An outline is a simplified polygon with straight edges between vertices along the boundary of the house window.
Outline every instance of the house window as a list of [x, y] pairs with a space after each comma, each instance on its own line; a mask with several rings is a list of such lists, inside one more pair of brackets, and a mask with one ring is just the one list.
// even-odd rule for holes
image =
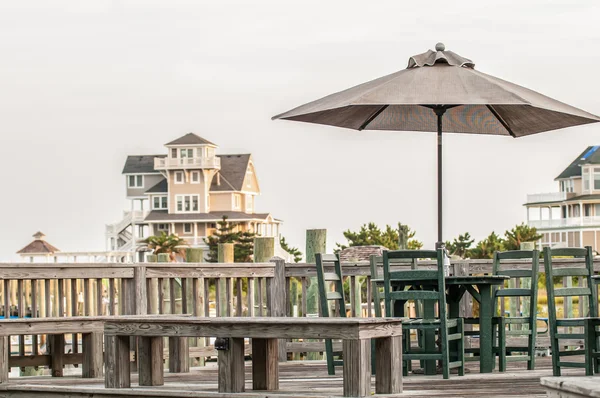
[[252, 212], [253, 206], [253, 196], [251, 195], [246, 195], [246, 212]]
[[198, 171], [192, 171], [191, 174], [191, 183], [194, 184], [199, 184], [200, 182], [200, 172]]
[[241, 195], [239, 194], [234, 194], [234, 209], [239, 210], [241, 207]]
[[176, 171], [175, 174], [175, 183], [178, 184], [183, 184], [184, 182], [184, 175], [182, 171]]
[[176, 195], [176, 208], [177, 212], [197, 212], [199, 207], [198, 205], [199, 199], [199, 195]]
[[585, 191], [589, 191], [590, 189], [590, 175], [587, 169], [584, 169], [582, 177], [583, 179], [583, 190]]
[[171, 151], [171, 157], [173, 158], [177, 158], [177, 150], [176, 148], [172, 148]]
[[210, 223], [209, 226], [209, 228], [213, 228], [212, 229], [216, 228], [216, 223]]
[[193, 154], [194, 150], [191, 148], [187, 148], [185, 149], [180, 149], [180, 164], [191, 164], [192, 160], [194, 156]]
[[167, 232], [168, 232], [169, 228], [168, 224], [164, 223], [161, 223], [157, 224], [157, 231], [162, 232], [162, 231]]
[[167, 196], [154, 196], [153, 199], [153, 209], [167, 209]]
[[562, 192], [574, 192], [574, 181], [571, 179], [567, 180], [564, 180], [560, 182], [561, 193]]
[[190, 223], [184, 223], [184, 234], [191, 234], [192, 232], [192, 224]]
[[600, 190], [600, 168], [594, 168], [594, 190]]
[[131, 175], [129, 176], [128, 177], [128, 187], [131, 188], [142, 188], [143, 186], [143, 175]]

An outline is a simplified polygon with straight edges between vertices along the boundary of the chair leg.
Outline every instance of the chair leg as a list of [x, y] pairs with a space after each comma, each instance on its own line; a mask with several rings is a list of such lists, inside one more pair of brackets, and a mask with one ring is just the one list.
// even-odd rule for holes
[[465, 373], [465, 369], [464, 342], [464, 324], [462, 318], [458, 320], [458, 331], [461, 335], [461, 339], [459, 341], [457, 345], [458, 352], [457, 353], [457, 361], [461, 361], [461, 365], [458, 369], [458, 375], [463, 377]]
[[326, 339], [325, 342], [327, 361], [328, 374], [331, 375], [335, 375], [335, 367], [333, 355], [333, 351], [332, 340], [330, 339]]
[[499, 353], [499, 372], [506, 372], [506, 326], [504, 317], [499, 318], [498, 329]]
[[586, 319], [584, 326], [584, 332], [585, 340], [584, 338], [585, 350], [585, 366], [586, 376], [593, 376], [594, 361], [595, 343], [596, 338], [593, 324], [590, 319]]
[[556, 326], [550, 325], [551, 329], [551, 334], [550, 332], [551, 337], [550, 341], [551, 341], [552, 358], [553, 376], [557, 377], [561, 375], [559, 363], [560, 358], [559, 357], [559, 350], [558, 339], [555, 338], [555, 336], [558, 332], [558, 327]]
[[440, 328], [440, 332], [442, 362], [443, 379], [449, 379], [450, 372], [449, 365], [449, 356], [448, 341], [447, 337], [448, 333], [448, 328]]

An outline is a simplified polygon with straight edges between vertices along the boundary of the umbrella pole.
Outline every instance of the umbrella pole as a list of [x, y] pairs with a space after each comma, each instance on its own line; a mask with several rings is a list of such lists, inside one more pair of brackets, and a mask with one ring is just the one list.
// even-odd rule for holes
[[437, 236], [436, 249], [444, 246], [442, 234], [443, 217], [442, 187], [443, 178], [442, 180], [442, 151], [443, 147], [442, 138], [442, 134], [443, 116], [447, 108], [444, 106], [435, 106], [433, 109], [437, 116], [437, 165], [438, 193], [437, 191], [438, 201], [437, 203], [438, 207], [438, 232]]

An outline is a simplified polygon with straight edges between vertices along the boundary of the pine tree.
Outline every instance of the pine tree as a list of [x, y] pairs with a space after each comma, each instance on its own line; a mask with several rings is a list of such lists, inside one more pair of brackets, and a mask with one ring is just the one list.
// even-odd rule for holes
[[301, 261], [302, 257], [302, 252], [300, 252], [298, 248], [289, 246], [285, 239], [285, 237], [281, 236], [280, 239], [280, 247], [294, 257], [294, 262], [297, 263]]
[[227, 222], [227, 216], [223, 216], [223, 219], [217, 223], [217, 227], [215, 233], [211, 236], [205, 238], [205, 242], [209, 247], [209, 252], [207, 258], [209, 262], [218, 262], [218, 245], [225, 243], [234, 243], [234, 262], [252, 262], [253, 248], [254, 238], [256, 234], [252, 232], [234, 232], [234, 229], [240, 224], [236, 223]]

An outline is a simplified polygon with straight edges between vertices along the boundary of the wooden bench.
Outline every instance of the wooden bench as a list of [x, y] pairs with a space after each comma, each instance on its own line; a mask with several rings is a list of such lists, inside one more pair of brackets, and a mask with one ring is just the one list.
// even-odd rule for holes
[[237, 318], [230, 317], [213, 318], [170, 316], [137, 316], [107, 321], [104, 328], [106, 357], [105, 388], [127, 388], [131, 387], [129, 360], [130, 336], [138, 336], [139, 386], [163, 386], [163, 337], [214, 337], [225, 338], [228, 346], [225, 350], [218, 350], [218, 379], [219, 393], [237, 393], [245, 391], [244, 352], [244, 338], [252, 338], [252, 372], [253, 390], [266, 390], [275, 391], [279, 389], [278, 339], [305, 338], [330, 338], [343, 340], [343, 353], [345, 360], [343, 375], [343, 396], [370, 396], [371, 373], [370, 364], [371, 349], [370, 340], [376, 338], [377, 365], [376, 370], [376, 394], [394, 394], [402, 392], [401, 342], [402, 330], [401, 320], [382, 318], [375, 319], [361, 318]]
[[[71, 317], [69, 318], [27, 318], [4, 320], [0, 321], [0, 384], [8, 382], [8, 376], [11, 366], [32, 366], [49, 365], [52, 369], [52, 377], [59, 377], [63, 376], [63, 364], [82, 363], [82, 377], [87, 378], [101, 377], [103, 373], [103, 358], [102, 335], [104, 327], [104, 318], [86, 317]], [[48, 335], [51, 351], [50, 355], [40, 355], [33, 357], [36, 361], [31, 361], [26, 357], [10, 357], [10, 335]], [[64, 334], [82, 333], [83, 354], [64, 354]], [[82, 355], [82, 359], [76, 358]]]

